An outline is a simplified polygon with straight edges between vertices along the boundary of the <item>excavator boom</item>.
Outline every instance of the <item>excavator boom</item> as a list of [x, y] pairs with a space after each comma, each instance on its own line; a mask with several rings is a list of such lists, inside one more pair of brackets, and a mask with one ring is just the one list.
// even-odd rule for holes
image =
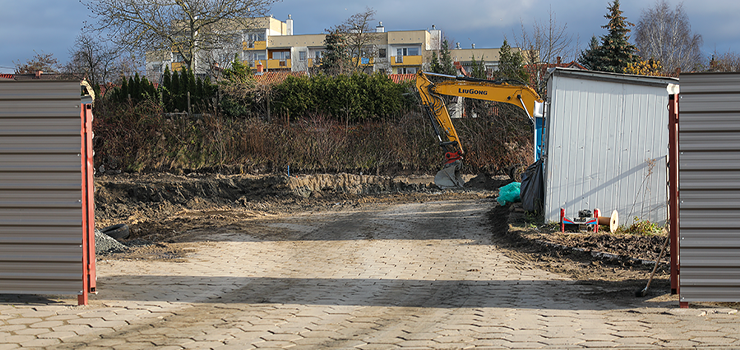
[[[538, 106], [543, 101], [534, 90], [525, 85], [517, 85], [504, 82], [430, 73], [419, 71], [417, 75], [416, 84], [426, 114], [433, 126], [440, 145], [447, 150], [445, 156], [446, 160], [445, 165], [435, 178], [435, 183], [441, 188], [462, 187], [463, 183], [459, 173], [464, 153], [461, 143], [444, 102], [440, 95], [455, 96], [513, 104], [523, 109], [532, 121]], [[429, 80], [428, 76], [435, 76], [449, 79], [434, 83]]]

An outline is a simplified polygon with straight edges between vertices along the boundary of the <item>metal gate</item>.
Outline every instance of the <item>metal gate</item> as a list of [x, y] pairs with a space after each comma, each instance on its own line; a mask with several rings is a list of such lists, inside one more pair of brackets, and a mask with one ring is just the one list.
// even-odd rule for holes
[[25, 81], [0, 81], [0, 293], [15, 294], [76, 294], [80, 304], [87, 304], [88, 293], [95, 290], [95, 273], [91, 127], [92, 115], [90, 106], [81, 103], [79, 82], [38, 80]]
[[679, 257], [680, 270], [679, 281], [680, 302], [684, 303], [702, 301], [740, 302], [740, 73], [694, 73], [680, 75], [681, 91], [679, 98], [678, 136], [679, 154]]

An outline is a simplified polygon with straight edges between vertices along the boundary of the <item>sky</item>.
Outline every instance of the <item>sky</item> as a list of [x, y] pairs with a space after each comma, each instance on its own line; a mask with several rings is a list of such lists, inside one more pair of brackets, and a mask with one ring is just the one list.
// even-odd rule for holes
[[[452, 48], [459, 41], [461, 48], [469, 48], [474, 44], [479, 48], [498, 48], [506, 38], [513, 47], [523, 25], [529, 32], [535, 22], [548, 23], [551, 12], [557, 24], [566, 27], [566, 33], [572, 36], [579, 50], [585, 49], [591, 37], [605, 35], [607, 30], [600, 28], [608, 22], [604, 17], [611, 0], [570, 0], [566, 1], [528, 0], [509, 1], [497, 0], [377, 0], [370, 2], [339, 0], [308, 1], [302, 0], [284, 0], [274, 3], [271, 13], [276, 19], [285, 20], [290, 14], [294, 22], [294, 34], [316, 34], [342, 22], [354, 14], [365, 11], [368, 7], [376, 11], [375, 22], [383, 22], [386, 31], [431, 29], [434, 24], [449, 41]], [[16, 63], [25, 63], [37, 53], [52, 54], [61, 63], [67, 62], [76, 38], [81, 32], [85, 22], [91, 20], [86, 11], [86, 6], [77, 0], [0, 0], [0, 45], [0, 73], [12, 73]], [[740, 52], [740, 0], [666, 0], [672, 8], [681, 3], [691, 22], [692, 32], [703, 37], [703, 53], [710, 56], [714, 52]], [[629, 22], [637, 23], [644, 9], [654, 5], [656, 1], [634, 0], [620, 0], [620, 7]], [[96, 0], [83, 0], [93, 4]]]

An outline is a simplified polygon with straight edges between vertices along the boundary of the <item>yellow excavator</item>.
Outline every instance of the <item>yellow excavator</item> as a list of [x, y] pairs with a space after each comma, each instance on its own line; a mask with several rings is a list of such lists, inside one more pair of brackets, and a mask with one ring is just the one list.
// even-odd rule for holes
[[[440, 146], [446, 150], [444, 167], [435, 175], [435, 184], [442, 189], [460, 187], [464, 185], [460, 172], [464, 155], [464, 151], [444, 101], [440, 95], [454, 96], [513, 104], [523, 109], [535, 128], [535, 157], [538, 158], [537, 146], [541, 144], [542, 126], [541, 116], [542, 100], [533, 89], [525, 85], [517, 85], [502, 81], [496, 81], [472, 78], [463, 76], [456, 76], [419, 71], [416, 76], [416, 86], [422, 102], [424, 112], [430, 120], [437, 136]], [[429, 80], [429, 76], [444, 78], [438, 82], [433, 82]], [[536, 115], [540, 121], [535, 120]]]

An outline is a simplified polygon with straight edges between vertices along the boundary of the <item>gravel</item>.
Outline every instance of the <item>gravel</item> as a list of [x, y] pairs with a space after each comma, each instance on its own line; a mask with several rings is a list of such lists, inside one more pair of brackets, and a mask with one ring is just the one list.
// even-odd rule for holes
[[115, 239], [108, 236], [100, 231], [101, 230], [95, 229], [95, 247], [96, 255], [123, 252], [129, 249], [127, 246], [119, 242]]

